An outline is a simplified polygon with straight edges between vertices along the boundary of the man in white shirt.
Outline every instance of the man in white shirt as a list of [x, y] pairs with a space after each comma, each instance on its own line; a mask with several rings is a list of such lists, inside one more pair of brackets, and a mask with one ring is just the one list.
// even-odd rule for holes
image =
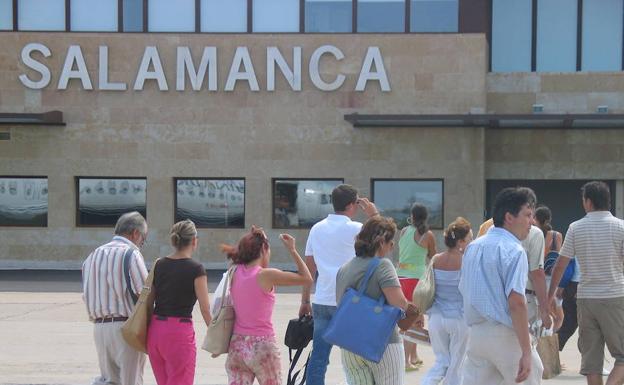
[[308, 237], [305, 254], [305, 261], [313, 277], [318, 273], [315, 290], [314, 299], [310, 307], [310, 286], [303, 287], [302, 300], [299, 315], [313, 314], [314, 320], [313, 350], [308, 364], [306, 381], [308, 385], [324, 385], [327, 367], [332, 346], [323, 339], [323, 335], [336, 309], [336, 275], [341, 266], [355, 257], [354, 241], [363, 224], [350, 220], [356, 215], [359, 206], [368, 217], [379, 214], [374, 204], [365, 198], [359, 198], [357, 190], [349, 185], [343, 184], [336, 187], [332, 192], [332, 202], [335, 212], [313, 226]]
[[143, 245], [147, 236], [147, 224], [143, 216], [136, 211], [120, 216], [115, 228], [115, 235], [111, 241], [95, 249], [84, 262], [82, 267], [83, 295], [89, 318], [94, 324], [94, 336], [101, 374], [93, 381], [93, 385], [117, 384], [122, 385], [142, 385], [145, 355], [129, 346], [122, 337], [121, 328], [134, 309], [135, 303], [147, 276], [147, 271], [140, 249]]
[[578, 285], [577, 296], [578, 329], [579, 335], [578, 346], [582, 357], [580, 373], [587, 376], [587, 384], [592, 385], [602, 385], [605, 342], [610, 353], [615, 360], [615, 365], [608, 378], [606, 385], [624, 384], [624, 306], [624, 222], [610, 213], [610, 192], [606, 183], [593, 181], [585, 184], [582, 188], [582, 200], [586, 216], [570, 225], [553, 271], [549, 294], [550, 301], [554, 303], [556, 290], [570, 259], [575, 256], [580, 270], [580, 281]]

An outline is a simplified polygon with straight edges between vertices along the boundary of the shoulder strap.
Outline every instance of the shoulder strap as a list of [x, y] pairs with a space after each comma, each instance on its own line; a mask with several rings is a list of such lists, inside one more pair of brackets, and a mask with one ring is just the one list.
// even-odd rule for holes
[[125, 253], [123, 259], [123, 265], [124, 273], [127, 289], [129, 293], [134, 304], [136, 304], [138, 300], [138, 295], [132, 291], [132, 287], [130, 275], [130, 267], [131, 257], [134, 251], [133, 247], [129, 247]]
[[219, 310], [214, 318], [216, 320], [219, 316], [221, 312], [226, 305], [226, 294], [230, 291], [234, 273], [236, 270], [237, 265], [235, 264], [234, 264], [228, 269], [226, 277], [226, 281], [223, 287], [220, 307]]
[[552, 238], [551, 247], [551, 251], [556, 251], [556, 250], [557, 232], [553, 230], [552, 232], [551, 230]]
[[373, 258], [369, 264], [366, 272], [362, 280], [358, 289], [361, 295], [362, 294], [363, 294], [373, 273], [380, 263], [380, 259], [377, 257], [373, 257]]
[[422, 234], [418, 242], [418, 243], [421, 247], [423, 246], [422, 243], [428, 232], [427, 230], [424, 234]]

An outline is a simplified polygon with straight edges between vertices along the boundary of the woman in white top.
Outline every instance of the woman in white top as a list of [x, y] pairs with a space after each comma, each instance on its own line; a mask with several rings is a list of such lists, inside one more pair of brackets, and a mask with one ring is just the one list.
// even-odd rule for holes
[[429, 333], [436, 360], [433, 366], [427, 373], [422, 381], [422, 385], [433, 385], [442, 382], [446, 385], [458, 385], [461, 381], [461, 367], [465, 355], [468, 335], [468, 327], [463, 318], [463, 299], [458, 287], [463, 254], [466, 247], [472, 240], [473, 236], [470, 223], [462, 217], [458, 217], [455, 221], [450, 224], [444, 234], [444, 240], [447, 250], [434, 256], [432, 260], [435, 282], [435, 294], [433, 306], [428, 310], [429, 320]]

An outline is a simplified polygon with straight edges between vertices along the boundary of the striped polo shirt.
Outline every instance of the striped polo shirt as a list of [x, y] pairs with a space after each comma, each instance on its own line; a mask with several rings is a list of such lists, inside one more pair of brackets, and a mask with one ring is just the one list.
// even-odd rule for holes
[[95, 249], [87, 258], [82, 266], [83, 298], [85, 302], [90, 320], [107, 317], [118, 316], [130, 316], [134, 305], [127, 288], [123, 267], [123, 259], [127, 250], [132, 249], [131, 259], [129, 268], [132, 291], [138, 295], [143, 288], [143, 284], [147, 276], [147, 270], [142, 256], [137, 246], [123, 236], [115, 236], [112, 241]]
[[569, 228], [559, 255], [567, 257], [576, 257], [581, 275], [578, 287], [577, 298], [611, 298], [624, 297], [624, 222], [614, 216], [608, 211], [595, 211], [589, 213], [583, 218], [572, 223]]

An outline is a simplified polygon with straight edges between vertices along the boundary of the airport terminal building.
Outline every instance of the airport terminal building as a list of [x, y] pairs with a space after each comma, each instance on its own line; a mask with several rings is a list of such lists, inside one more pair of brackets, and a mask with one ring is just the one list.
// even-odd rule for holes
[[0, 269], [28, 268], [77, 269], [91, 249], [110, 239], [117, 215], [135, 209], [145, 214], [151, 230], [143, 252], [148, 262], [169, 252], [168, 230], [175, 221], [191, 217], [200, 227], [198, 259], [209, 269], [226, 266], [218, 244], [235, 241], [252, 223], [267, 229], [276, 266], [290, 262], [276, 235], [287, 230], [296, 237], [302, 253], [309, 227], [331, 211], [331, 188], [340, 183], [351, 183], [404, 226], [410, 204], [420, 201], [429, 206], [431, 227], [438, 233], [457, 216], [465, 216], [477, 227], [487, 215], [495, 193], [505, 186], [526, 185], [534, 188], [540, 201], [552, 208], [555, 228], [565, 232], [569, 223], [583, 215], [579, 187], [586, 181], [600, 178], [611, 185], [613, 213], [624, 215], [624, 0], [130, 0], [0, 0]]

